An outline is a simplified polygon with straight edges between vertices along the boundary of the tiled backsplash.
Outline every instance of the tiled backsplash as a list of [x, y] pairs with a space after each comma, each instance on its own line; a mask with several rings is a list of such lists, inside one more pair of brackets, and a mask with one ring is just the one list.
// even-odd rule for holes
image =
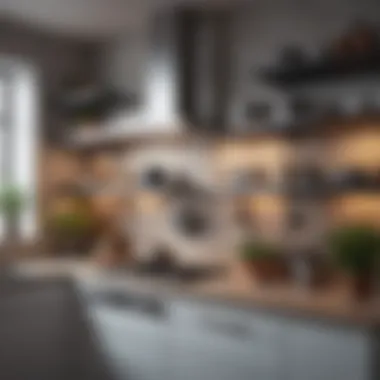
[[[186, 142], [146, 145], [126, 150], [118, 156], [96, 155], [92, 164], [84, 169], [78, 169], [84, 161], [79, 159], [76, 169], [60, 170], [61, 181], [67, 181], [65, 172], [73, 174], [82, 171], [105, 184], [114, 183], [118, 191], [108, 194], [108, 198], [124, 198], [128, 200], [124, 211], [117, 207], [113, 210], [116, 214], [125, 213], [125, 227], [134, 241], [135, 253], [143, 259], [158, 247], [166, 246], [178, 254], [178, 259], [185, 263], [220, 263], [233, 257], [235, 246], [243, 234], [249, 231], [256, 236], [282, 244], [290, 252], [312, 248], [323, 250], [324, 235], [332, 225], [353, 221], [364, 221], [379, 224], [380, 206], [380, 195], [379, 188], [375, 191], [338, 192], [321, 197], [315, 196], [305, 198], [289, 194], [285, 187], [289, 168], [313, 165], [321, 168], [323, 172], [333, 172], [337, 169], [348, 168], [359, 168], [377, 174], [380, 183], [380, 131], [377, 125], [361, 125], [356, 127], [354, 132], [344, 132], [322, 138], [291, 140], [278, 137], [260, 137], [245, 139], [217, 140], [199, 144]], [[188, 238], [178, 231], [176, 215], [177, 201], [162, 191], [157, 191], [146, 186], [142, 180], [145, 171], [152, 167], [158, 167], [164, 170], [169, 179], [186, 178], [208, 193], [210, 201], [204, 202], [202, 208], [213, 227], [202, 236]], [[263, 181], [272, 184], [258, 191], [236, 191], [231, 184], [237, 173], [252, 172]], [[243, 229], [236, 214], [236, 209], [243, 210], [248, 224]], [[94, 204], [106, 196], [92, 194]], [[73, 157], [68, 156], [66, 166], [72, 167]], [[74, 180], [82, 177], [76, 174]]]

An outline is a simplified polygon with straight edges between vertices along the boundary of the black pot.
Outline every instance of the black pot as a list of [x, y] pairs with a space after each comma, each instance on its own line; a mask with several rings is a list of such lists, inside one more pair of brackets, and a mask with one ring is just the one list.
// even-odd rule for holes
[[152, 167], [150, 168], [143, 174], [142, 179], [142, 185], [147, 188], [149, 189], [156, 190], [161, 190], [165, 189], [168, 185], [169, 181], [169, 177], [165, 170], [163, 168], [156, 166], [158, 167]]
[[204, 236], [210, 232], [211, 226], [211, 222], [205, 212], [189, 204], [183, 206], [178, 209], [174, 222], [175, 223], [175, 227], [183, 236], [191, 238], [199, 238]]
[[326, 187], [326, 181], [325, 176], [322, 170], [318, 167], [313, 167], [309, 167], [301, 168], [294, 169], [289, 172], [286, 179], [287, 183], [286, 187], [288, 192], [291, 196], [300, 197], [313, 197], [323, 195], [325, 191]]
[[330, 176], [330, 182], [334, 190], [365, 189], [372, 185], [371, 184], [372, 180], [368, 174], [358, 169], [344, 169], [346, 170], [341, 170], [334, 173]]

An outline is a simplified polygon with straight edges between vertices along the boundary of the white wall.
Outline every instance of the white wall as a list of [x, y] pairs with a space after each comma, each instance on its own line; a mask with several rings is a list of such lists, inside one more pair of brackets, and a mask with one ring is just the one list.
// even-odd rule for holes
[[148, 29], [146, 25], [142, 25], [132, 31], [126, 33], [126, 34], [116, 38], [109, 44], [105, 51], [104, 62], [105, 77], [113, 85], [126, 91], [140, 94], [144, 87], [144, 73], [146, 72], [148, 55], [147, 56], [148, 44]]
[[[260, 0], [246, 2], [234, 15], [233, 30], [233, 81], [231, 97], [231, 124], [236, 126], [244, 124], [244, 110], [247, 103], [258, 97], [267, 95], [273, 97], [273, 90], [269, 89], [252, 78], [252, 69], [273, 63], [281, 48], [287, 45], [298, 45], [302, 47], [311, 55], [315, 55], [334, 38], [343, 33], [353, 20], [366, 20], [380, 27], [380, 2], [376, 0]], [[118, 84], [129, 91], [133, 91], [142, 96], [144, 95], [144, 84], [149, 34], [148, 21], [131, 32], [120, 36], [107, 52], [105, 67], [106, 76], [111, 79], [113, 83]]]
[[90, 35], [91, 36], [104, 36], [120, 32], [128, 27], [132, 28], [138, 24], [142, 18], [141, 14], [144, 12], [145, 4], [140, 1], [128, 0], [2, 0], [0, 3], [0, 10], [3, 14], [15, 17], [37, 25], [41, 27], [59, 31], [66, 33]]

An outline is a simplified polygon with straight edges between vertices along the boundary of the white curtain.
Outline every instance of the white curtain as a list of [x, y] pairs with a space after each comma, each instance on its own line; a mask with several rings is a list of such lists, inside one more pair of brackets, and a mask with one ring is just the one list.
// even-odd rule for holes
[[21, 216], [19, 229], [22, 240], [32, 240], [37, 236], [38, 228], [36, 207], [37, 169], [37, 147], [38, 137], [37, 118], [38, 103], [37, 105], [38, 94], [37, 77], [35, 72], [32, 68], [25, 65], [19, 67], [14, 76], [14, 100], [13, 104], [14, 120], [14, 128], [15, 128], [13, 140], [14, 183], [27, 197], [26, 207]]
[[[4, 133], [2, 127], [2, 125], [0, 125], [0, 168], [2, 168], [3, 162], [3, 155], [1, 154], [2, 152], [4, 140], [3, 137], [4, 137]], [[5, 222], [4, 217], [2, 213], [0, 213], [0, 242], [3, 241], [5, 234]], [[3, 184], [3, 180], [0, 175], [0, 188]], [[0, 105], [2, 100], [2, 99], [0, 94]]]
[[[26, 242], [35, 239], [38, 233], [37, 208], [36, 202], [37, 174], [37, 144], [39, 140], [38, 131], [38, 81], [37, 74], [33, 67], [26, 64], [19, 64], [9, 60], [10, 69], [6, 78], [8, 91], [0, 92], [0, 110], [2, 105], [1, 96], [11, 96], [11, 101], [7, 102], [9, 117], [4, 119], [4, 123], [9, 123], [9, 125], [0, 125], [1, 129], [10, 127], [12, 136], [10, 139], [11, 147], [9, 150], [11, 157], [4, 157], [4, 145], [0, 145], [3, 152], [0, 151], [0, 164], [3, 164], [6, 159], [10, 168], [10, 173], [11, 183], [17, 186], [27, 198], [26, 206], [21, 214], [19, 228], [21, 239]], [[2, 215], [0, 218], [0, 239], [4, 239], [4, 227], [5, 223]], [[9, 143], [4, 133], [0, 132], [0, 144]], [[0, 177], [0, 186], [4, 183], [4, 179]]]
[[[4, 116], [6, 95], [5, 88], [5, 82], [4, 78], [0, 76], [0, 188], [4, 184], [4, 180], [2, 177], [4, 161], [4, 155], [3, 153], [5, 141], [5, 135], [4, 130], [6, 126], [4, 124], [6, 120], [5, 120]], [[3, 241], [5, 234], [5, 222], [4, 217], [2, 213], [0, 213], [0, 242]]]

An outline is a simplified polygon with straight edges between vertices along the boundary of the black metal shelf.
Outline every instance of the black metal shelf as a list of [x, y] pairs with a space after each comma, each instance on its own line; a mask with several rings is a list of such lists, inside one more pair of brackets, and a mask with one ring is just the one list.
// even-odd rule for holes
[[260, 70], [258, 74], [264, 81], [279, 87], [290, 87], [302, 85], [312, 85], [316, 83], [327, 82], [333, 82], [347, 80], [355, 80], [380, 78], [380, 57], [376, 57], [371, 59], [361, 61], [357, 60], [350, 62], [321, 61], [311, 62], [306, 65], [302, 65], [290, 67], [273, 67]]

